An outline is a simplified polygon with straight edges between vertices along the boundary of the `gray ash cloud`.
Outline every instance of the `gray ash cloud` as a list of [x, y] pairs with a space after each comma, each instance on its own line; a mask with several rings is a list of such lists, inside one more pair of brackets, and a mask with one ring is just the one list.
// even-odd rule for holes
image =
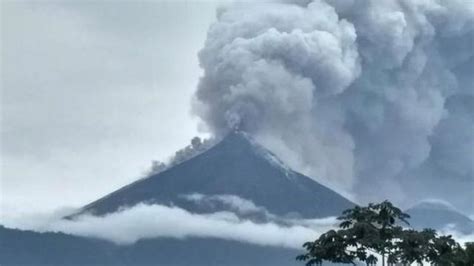
[[391, 198], [403, 205], [425, 197], [446, 199], [464, 210], [474, 211], [472, 190], [474, 186], [474, 82], [473, 78], [474, 60], [474, 1], [398, 0], [375, 1], [322, 0], [272, 3], [237, 3], [218, 9], [217, 20], [209, 29], [206, 43], [199, 55], [200, 63], [204, 71], [192, 107], [208, 130], [218, 136], [236, 127], [253, 135], [294, 167], [330, 185], [352, 193], [361, 201]]

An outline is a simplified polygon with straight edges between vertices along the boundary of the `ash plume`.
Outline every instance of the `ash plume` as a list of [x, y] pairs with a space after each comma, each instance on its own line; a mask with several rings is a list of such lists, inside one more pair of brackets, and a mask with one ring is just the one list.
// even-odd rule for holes
[[332, 187], [351, 192], [361, 202], [390, 198], [400, 204], [408, 204], [426, 197], [443, 199], [468, 212], [474, 211], [472, 190], [474, 186], [474, 82], [472, 72], [474, 68], [474, 1], [400, 0], [373, 1], [316, 0], [312, 1], [281, 1], [277, 3], [237, 3], [223, 7], [217, 11], [217, 21], [210, 27], [205, 45], [198, 56], [204, 72], [195, 95], [193, 109], [208, 130], [218, 137], [236, 127], [251, 134], [293, 167]]
[[165, 162], [162, 162], [154, 159], [151, 163], [151, 167], [145, 172], [144, 176], [147, 177], [157, 174], [177, 165], [198, 155], [204, 152], [209, 149], [221, 139], [216, 138], [212, 138], [202, 139], [196, 136], [191, 141], [189, 145], [179, 150]]

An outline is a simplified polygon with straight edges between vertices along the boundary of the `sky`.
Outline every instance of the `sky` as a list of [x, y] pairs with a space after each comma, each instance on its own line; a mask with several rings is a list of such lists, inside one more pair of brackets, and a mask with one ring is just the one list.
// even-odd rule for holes
[[[104, 217], [83, 216], [77, 221], [59, 220], [73, 208], [81, 207], [146, 175], [153, 160], [165, 161], [196, 137], [221, 136], [236, 126], [249, 133], [292, 167], [359, 203], [389, 199], [405, 208], [420, 200], [440, 202], [469, 215], [474, 214], [474, 111], [473, 74], [474, 2], [423, 0], [418, 1], [276, 0], [261, 5], [244, 1], [218, 10], [227, 0], [174, 0], [112, 1], [104, 0], [0, 1], [0, 221], [12, 227], [42, 231], [59, 231], [84, 236], [96, 236], [119, 243], [132, 243], [143, 237], [217, 237], [256, 244], [297, 248], [306, 240], [333, 225], [333, 218], [310, 220], [284, 220], [290, 227], [279, 226], [280, 218], [263, 210], [270, 217], [268, 223], [256, 224], [228, 212], [195, 214], [176, 207], [140, 204]], [[257, 212], [263, 211], [250, 201], [238, 197], [237, 209], [246, 206]], [[217, 197], [222, 203], [230, 200]]]
[[165, 160], [177, 150], [187, 145], [193, 136], [206, 134], [198, 132], [197, 119], [190, 113], [190, 102], [201, 72], [197, 57], [198, 50], [202, 48], [209, 25], [215, 18], [216, 2], [178, 1], [109, 2], [105, 1], [1, 1], [1, 170], [0, 203], [2, 213], [23, 213], [49, 211], [66, 206], [81, 206], [141, 177], [153, 159]]
[[444, 200], [469, 214], [473, 213], [474, 163], [473, 74], [474, 2], [462, 0], [443, 1], [427, 0], [348, 1], [344, 0], [278, 0], [266, 4], [245, 2], [218, 9], [222, 1], [99, 1], [1, 1], [1, 110], [0, 211], [10, 215], [82, 206], [145, 175], [153, 160], [164, 161], [189, 143], [194, 136], [222, 135], [237, 126], [249, 133], [293, 168], [340, 192], [346, 193], [360, 204], [389, 198], [404, 208], [424, 199]]

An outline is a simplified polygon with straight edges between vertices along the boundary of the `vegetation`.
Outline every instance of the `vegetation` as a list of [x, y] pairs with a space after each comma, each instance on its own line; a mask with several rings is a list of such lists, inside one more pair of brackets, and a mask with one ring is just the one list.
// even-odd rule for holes
[[341, 222], [338, 230], [330, 230], [312, 242], [308, 242], [303, 245], [307, 252], [297, 257], [297, 260], [304, 261], [308, 265], [322, 265], [323, 261], [356, 265], [357, 260], [368, 265], [376, 265], [380, 258], [382, 266], [399, 264], [408, 265], [415, 263], [422, 265], [425, 261], [432, 265], [453, 266], [474, 266], [474, 243], [466, 243], [465, 249], [450, 236], [438, 236], [435, 230], [427, 229], [420, 231], [402, 228], [403, 224], [408, 225], [409, 215], [403, 212], [388, 201], [377, 204], [370, 204], [366, 207], [357, 206], [347, 210], [338, 218]]

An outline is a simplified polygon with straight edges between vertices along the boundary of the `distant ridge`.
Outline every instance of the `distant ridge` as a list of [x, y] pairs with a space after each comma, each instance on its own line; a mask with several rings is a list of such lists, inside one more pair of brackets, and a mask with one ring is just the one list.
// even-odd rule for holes
[[451, 229], [466, 234], [474, 233], [474, 221], [451, 206], [443, 202], [429, 201], [423, 201], [412, 207], [406, 211], [411, 217], [409, 221], [411, 225], [416, 229], [430, 228], [438, 230]]
[[7, 228], [0, 225], [0, 265], [5, 266], [121, 266], [186, 266], [190, 265], [197, 266], [285, 266], [300, 265], [294, 259], [300, 251], [276, 247], [252, 245], [247, 243], [218, 239], [190, 238], [184, 240], [169, 238], [143, 239], [132, 245], [117, 245], [113, 243], [96, 239], [74, 236], [61, 233], [40, 233]]

